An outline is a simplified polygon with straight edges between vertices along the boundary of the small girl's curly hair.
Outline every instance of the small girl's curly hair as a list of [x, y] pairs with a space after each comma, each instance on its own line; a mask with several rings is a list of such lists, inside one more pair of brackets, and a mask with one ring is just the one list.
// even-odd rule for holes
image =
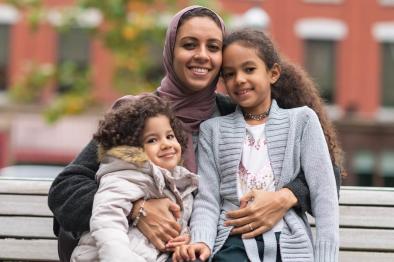
[[163, 115], [169, 118], [171, 127], [174, 132], [174, 134], [182, 148], [183, 153], [185, 151], [187, 143], [187, 137], [183, 131], [182, 124], [175, 116], [172, 111], [168, 102], [157, 96], [152, 94], [144, 94], [134, 97], [131, 96], [117, 101], [109, 112], [104, 115], [104, 119], [99, 121], [99, 126], [97, 132], [92, 136], [104, 150], [108, 150], [113, 147], [125, 145], [139, 147], [144, 146], [142, 141], [144, 128], [147, 118]]

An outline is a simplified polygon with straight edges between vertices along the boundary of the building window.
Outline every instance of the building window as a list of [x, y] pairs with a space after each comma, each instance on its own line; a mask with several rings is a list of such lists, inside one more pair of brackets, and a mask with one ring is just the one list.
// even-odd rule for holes
[[385, 187], [394, 187], [394, 151], [384, 151], [386, 152], [382, 152], [380, 165], [381, 173], [383, 179], [383, 183]]
[[331, 104], [335, 102], [334, 100], [335, 94], [334, 95], [335, 85], [335, 50], [336, 42], [331, 40], [319, 40], [305, 39], [304, 54], [305, 67], [314, 80], [317, 84], [321, 95], [326, 102]]
[[394, 42], [383, 42], [381, 45], [381, 74], [382, 74], [381, 78], [382, 84], [381, 82], [382, 90], [381, 95], [382, 105], [389, 107], [394, 107], [394, 76], [393, 71], [394, 73]]
[[8, 57], [9, 51], [9, 31], [10, 25], [8, 24], [0, 24], [0, 92], [5, 90], [7, 89], [8, 81], [8, 67], [9, 61]]
[[[73, 67], [77, 68], [79, 73], [85, 73], [88, 69], [90, 58], [90, 37], [88, 29], [79, 27], [75, 27], [66, 31], [59, 33], [58, 42], [58, 63], [61, 68], [67, 67], [71, 68]], [[58, 92], [63, 92], [69, 90], [72, 81], [68, 81], [66, 78], [62, 78], [59, 82]], [[64, 70], [67, 71], [67, 68]]]
[[375, 157], [373, 153], [373, 152], [364, 150], [366, 151], [360, 151], [354, 154], [352, 161], [352, 170], [355, 175], [357, 179], [357, 185], [360, 186], [372, 186], [373, 184], [373, 177], [375, 169]]

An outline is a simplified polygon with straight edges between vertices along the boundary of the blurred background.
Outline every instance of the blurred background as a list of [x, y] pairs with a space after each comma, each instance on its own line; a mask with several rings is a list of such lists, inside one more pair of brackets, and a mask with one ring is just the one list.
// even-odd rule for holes
[[26, 177], [35, 173], [42, 175], [47, 167], [55, 176], [59, 169], [71, 161], [90, 139], [97, 126], [97, 122], [115, 99], [124, 94], [133, 94], [153, 90], [158, 86], [163, 75], [162, 62], [162, 50], [165, 32], [170, 18], [178, 9], [191, 4], [199, 4], [212, 8], [224, 17], [228, 30], [245, 27], [253, 27], [264, 30], [270, 34], [283, 54], [306, 69], [318, 84], [345, 153], [345, 166], [349, 175], [343, 181], [343, 185], [378, 186], [394, 186], [394, 0], [231, 0], [203, 1], [157, 0], [0, 0], [0, 169], [11, 173], [9, 166], [35, 165], [26, 170], [16, 169], [16, 173], [26, 172]]

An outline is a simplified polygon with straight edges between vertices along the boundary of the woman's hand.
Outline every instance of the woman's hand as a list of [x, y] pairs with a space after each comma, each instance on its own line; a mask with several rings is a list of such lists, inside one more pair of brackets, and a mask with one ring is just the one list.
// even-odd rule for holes
[[176, 247], [172, 257], [173, 262], [193, 261], [197, 259], [204, 261], [208, 259], [211, 254], [210, 248], [204, 243], [192, 243], [194, 244], [184, 245]]
[[[146, 200], [144, 205], [144, 209], [146, 216], [141, 215], [137, 225], [137, 227], [152, 243], [155, 247], [161, 251], [165, 251], [166, 246], [165, 245], [168, 241], [174, 238], [179, 236], [181, 228], [179, 224], [175, 221], [180, 217], [180, 207], [165, 197], [164, 199], [154, 199]], [[143, 200], [139, 200], [134, 202], [134, 206], [131, 215], [131, 219], [134, 220], [137, 216], [139, 212], [140, 207], [142, 204]]]
[[231, 232], [232, 235], [241, 234], [243, 238], [252, 238], [261, 234], [269, 230], [281, 220], [286, 212], [297, 203], [297, 199], [289, 189], [285, 188], [275, 192], [268, 192], [261, 190], [253, 190], [243, 196], [240, 201], [240, 209], [227, 212], [227, 218], [230, 218], [225, 222], [225, 226], [234, 226]]

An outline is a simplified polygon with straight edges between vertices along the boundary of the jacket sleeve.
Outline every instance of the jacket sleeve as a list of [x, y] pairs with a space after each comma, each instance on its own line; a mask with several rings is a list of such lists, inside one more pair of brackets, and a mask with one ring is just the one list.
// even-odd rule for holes
[[336, 187], [336, 182], [334, 178], [332, 165], [324, 135], [317, 116], [312, 110], [310, 110], [308, 119], [304, 127], [300, 143], [301, 155], [301, 166], [304, 171], [307, 184], [309, 188], [312, 211], [315, 217], [316, 225], [316, 236], [314, 248], [315, 260], [317, 262], [325, 261], [329, 262], [338, 261], [339, 245], [339, 209], [337, 192]]
[[[138, 185], [115, 173], [105, 175], [101, 178], [99, 188], [94, 198], [92, 216], [90, 223], [91, 233], [98, 249], [99, 261], [105, 261], [118, 262], [125, 261], [146, 261], [132, 251], [128, 235], [129, 225], [127, 217], [131, 211], [133, 202], [143, 197], [146, 193], [144, 189]], [[141, 176], [133, 172], [132, 177]]]
[[194, 202], [190, 225], [192, 243], [201, 242], [207, 244], [212, 253], [217, 231], [217, 225], [220, 213], [220, 200], [219, 187], [220, 181], [218, 172], [212, 147], [211, 132], [207, 132], [205, 122], [200, 127], [198, 150], [198, 165], [199, 185], [197, 194]]
[[[64, 230], [74, 232], [77, 236], [86, 231], [89, 231], [89, 222], [91, 215], [94, 196], [97, 190], [97, 184], [95, 180], [95, 175], [99, 165], [97, 158], [97, 144], [93, 139], [83, 150], [55, 179], [50, 188], [48, 196], [48, 203], [49, 207], [53, 213], [56, 220]], [[55, 235], [57, 230], [55, 227]]]

